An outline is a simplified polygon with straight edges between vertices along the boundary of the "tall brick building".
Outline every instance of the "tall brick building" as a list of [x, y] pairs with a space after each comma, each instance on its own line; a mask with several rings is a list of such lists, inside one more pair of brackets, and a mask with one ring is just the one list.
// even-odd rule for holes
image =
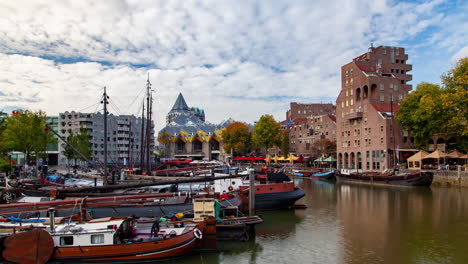
[[355, 58], [341, 68], [342, 88], [337, 99], [337, 146], [338, 168], [357, 169], [368, 171], [392, 168], [397, 164], [394, 158], [395, 150], [408, 148], [413, 139], [403, 132], [393, 116], [397, 112], [399, 103], [413, 87], [406, 83], [412, 79], [412, 75], [407, 73], [412, 70], [412, 65], [407, 64], [408, 56], [405, 52], [404, 48], [380, 46], [376, 48], [371, 47], [369, 51]]
[[290, 151], [294, 153], [310, 156], [317, 157], [321, 154], [317, 142], [323, 139], [327, 139], [331, 141], [336, 140], [336, 116], [329, 114], [326, 115], [309, 116], [308, 118], [298, 118], [292, 121], [294, 122], [289, 127], [290, 147]]
[[286, 116], [286, 120], [294, 120], [300, 118], [307, 118], [311, 116], [315, 116], [328, 114], [335, 115], [335, 106], [332, 104], [300, 104], [295, 102], [291, 102], [290, 105], [290, 109], [287, 111]]

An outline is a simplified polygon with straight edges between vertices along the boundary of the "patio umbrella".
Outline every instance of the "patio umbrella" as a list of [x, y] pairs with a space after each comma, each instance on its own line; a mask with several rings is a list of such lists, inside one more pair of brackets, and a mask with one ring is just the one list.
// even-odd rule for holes
[[276, 153], [275, 156], [273, 158], [274, 162], [277, 163], [279, 158]]
[[439, 150], [437, 150], [433, 152], [424, 157], [423, 159], [427, 159], [431, 158], [438, 159], [447, 157], [447, 154]]
[[447, 155], [447, 158], [461, 158], [464, 154], [456, 150], [452, 152]]
[[314, 162], [321, 162], [325, 161], [323, 157], [320, 157], [316, 159], [315, 158]]
[[429, 154], [423, 158], [421, 159], [428, 159], [432, 158], [433, 159], [437, 159], [437, 163], [438, 167], [440, 164], [440, 160], [441, 158], [445, 158], [447, 155], [447, 154], [439, 150], [437, 150]]
[[333, 157], [331, 156], [327, 158], [322, 161], [329, 162], [336, 162], [337, 160]]
[[272, 157], [268, 154], [265, 158], [265, 162], [267, 163], [271, 163], [272, 159]]

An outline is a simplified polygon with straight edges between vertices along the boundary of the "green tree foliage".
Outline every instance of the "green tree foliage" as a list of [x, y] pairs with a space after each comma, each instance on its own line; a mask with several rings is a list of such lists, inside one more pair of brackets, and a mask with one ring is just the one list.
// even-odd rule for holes
[[284, 130], [282, 131], [281, 132], [280, 138], [281, 144], [280, 142], [281, 147], [281, 151], [282, 151], [284, 157], [287, 157], [289, 153], [289, 132], [288, 130]]
[[428, 138], [436, 134], [452, 133], [462, 138], [462, 150], [466, 150], [466, 141], [468, 134], [468, 58], [464, 58], [458, 62], [454, 68], [442, 76], [442, 86], [423, 82], [418, 85], [416, 90], [407, 96], [407, 98], [400, 105], [396, 118], [404, 128], [412, 132], [415, 139], [416, 146], [420, 148], [425, 148]]
[[26, 154], [26, 158], [27, 160], [30, 154], [35, 153], [36, 155], [45, 151], [49, 143], [57, 142], [53, 136], [52, 132], [46, 129], [46, 123], [47, 117], [44, 112], [40, 111], [36, 112], [26, 111], [19, 111], [19, 112], [8, 117], [6, 117], [4, 130], [1, 135], [3, 148], [7, 151], [19, 151]]
[[76, 160], [86, 160], [82, 156], [76, 153], [70, 145], [72, 146], [84, 156], [88, 159], [92, 156], [92, 146], [90, 140], [90, 136], [86, 128], [80, 127], [80, 134], [75, 134], [71, 133], [67, 139], [68, 144], [65, 147], [63, 153], [68, 160], [74, 160], [76, 165]]
[[0, 172], [4, 172], [8, 174], [12, 171], [13, 167], [12, 166], [7, 160], [0, 158]]
[[260, 117], [259, 121], [255, 124], [252, 137], [253, 141], [257, 146], [261, 147], [265, 147], [266, 153], [269, 147], [270, 148], [276, 145], [276, 146], [280, 145], [280, 124], [276, 121], [272, 115], [264, 115]]
[[243, 155], [250, 149], [251, 145], [251, 133], [248, 126], [241, 122], [234, 122], [226, 127], [222, 134], [224, 146], [225, 153], [230, 153], [231, 149], [238, 154]]

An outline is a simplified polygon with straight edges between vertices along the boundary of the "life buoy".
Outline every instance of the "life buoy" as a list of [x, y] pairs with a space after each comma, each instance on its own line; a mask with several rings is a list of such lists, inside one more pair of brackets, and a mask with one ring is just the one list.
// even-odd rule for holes
[[229, 191], [233, 191], [234, 187], [233, 189], [233, 186], [229, 186], [228, 189]]
[[9, 186], [14, 188], [19, 187], [19, 183], [20, 184], [18, 180], [16, 179], [10, 179], [12, 180], [7, 180], [7, 183]]
[[195, 228], [193, 232], [194, 232], [194, 236], [198, 239], [202, 239], [203, 236], [201, 231], [199, 229]]

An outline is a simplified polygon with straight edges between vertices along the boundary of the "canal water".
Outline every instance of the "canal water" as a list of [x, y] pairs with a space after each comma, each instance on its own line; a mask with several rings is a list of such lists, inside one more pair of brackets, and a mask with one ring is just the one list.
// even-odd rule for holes
[[262, 264], [285, 263], [336, 263], [351, 264], [374, 263], [468, 263], [468, 189], [446, 188], [414, 188], [375, 186], [324, 182], [305, 179], [297, 182], [307, 195], [297, 203], [306, 204], [308, 209], [285, 211], [258, 212], [264, 219], [264, 223], [258, 225], [255, 239], [248, 242], [219, 242], [219, 252], [198, 253], [169, 262], [181, 264], [206, 263], [255, 263]]

